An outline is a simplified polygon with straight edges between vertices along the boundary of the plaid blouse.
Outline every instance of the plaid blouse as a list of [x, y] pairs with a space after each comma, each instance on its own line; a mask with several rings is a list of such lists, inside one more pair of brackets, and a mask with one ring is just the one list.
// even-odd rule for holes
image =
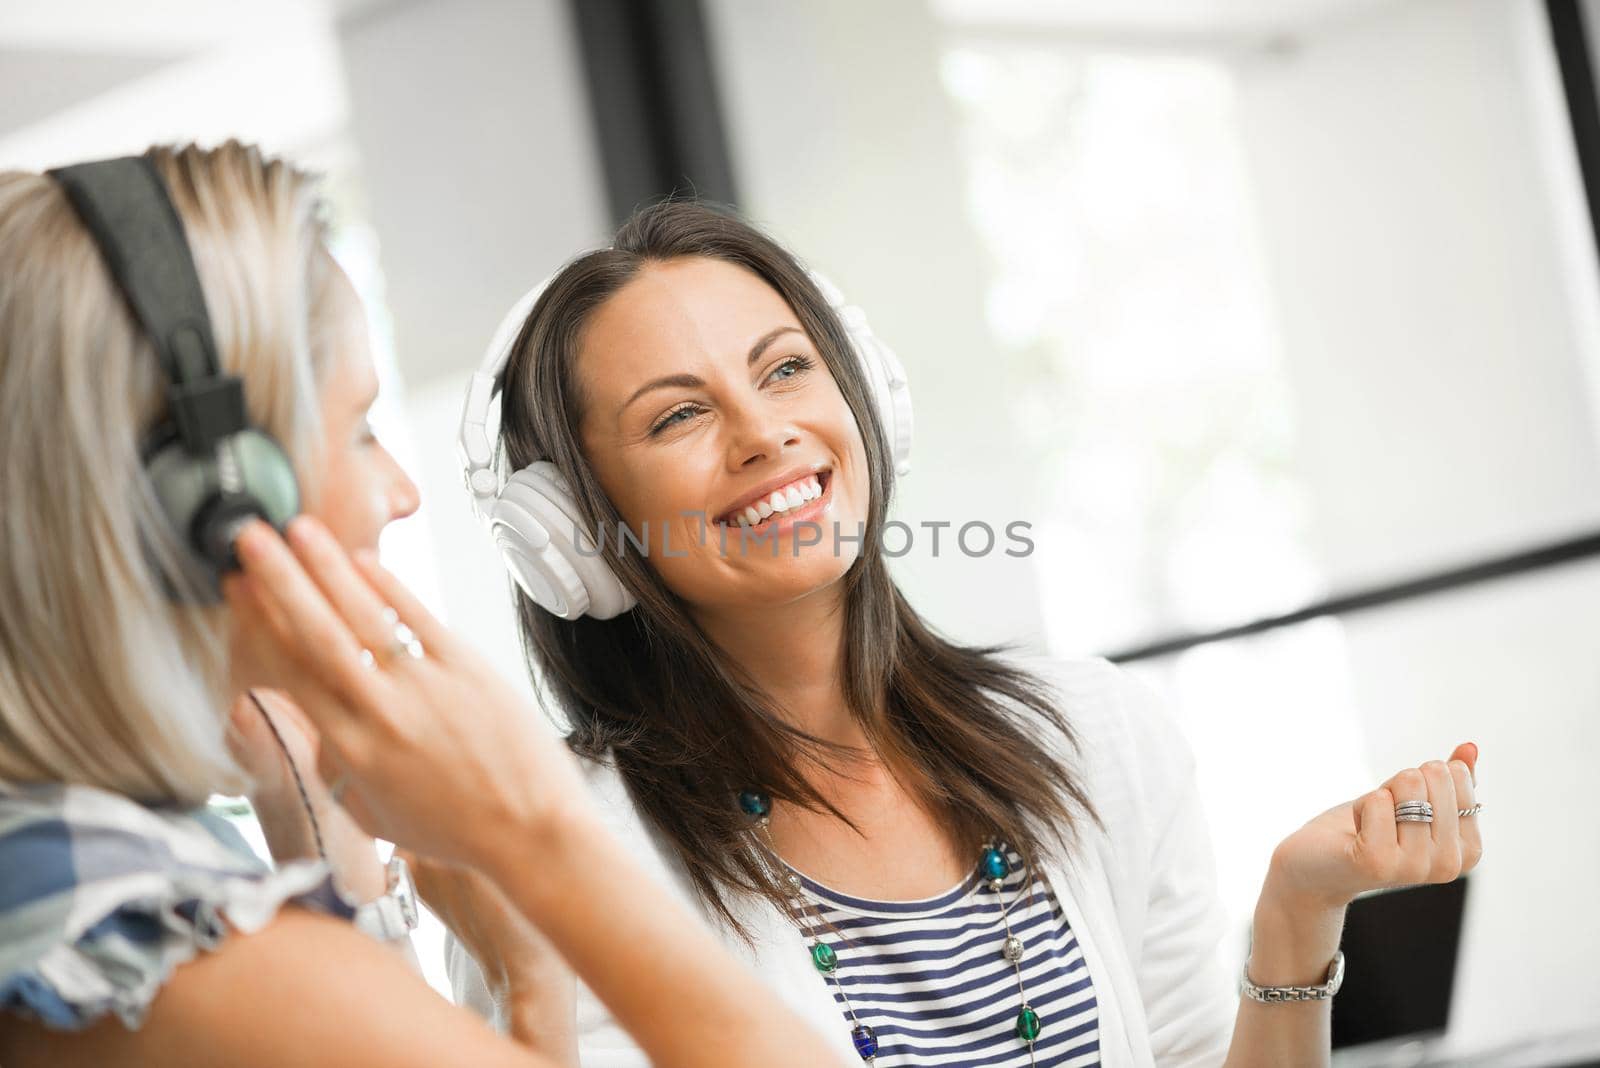
[[294, 902], [347, 919], [355, 912], [335, 888], [324, 862], [296, 861], [273, 870], [260, 860], [228, 820], [206, 809], [152, 807], [95, 787], [55, 784], [0, 786], [0, 1008], [63, 1030], [81, 1030], [111, 1011], [131, 1030], [142, 1023], [158, 991], [176, 967], [224, 942], [230, 927], [246, 934], [263, 928], [285, 902]]

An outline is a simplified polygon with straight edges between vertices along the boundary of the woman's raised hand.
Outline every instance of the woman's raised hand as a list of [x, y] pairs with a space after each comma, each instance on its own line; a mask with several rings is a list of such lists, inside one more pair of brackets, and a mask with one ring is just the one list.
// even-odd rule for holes
[[[1341, 908], [1362, 892], [1419, 884], [1450, 882], [1474, 868], [1484, 854], [1478, 816], [1459, 817], [1458, 813], [1475, 805], [1475, 768], [1479, 753], [1473, 743], [1464, 743], [1456, 748], [1448, 761], [1436, 760], [1398, 772], [1378, 789], [1319, 815], [1280, 843], [1273, 855], [1267, 888], [1284, 899], [1322, 908]], [[1432, 807], [1432, 823], [1397, 821], [1396, 807], [1407, 802], [1427, 801]]]
[[437, 622], [413, 595], [366, 552], [347, 554], [318, 521], [303, 515], [289, 523], [287, 544], [266, 523], [250, 523], [235, 542], [244, 573], [230, 575], [223, 586], [240, 639], [268, 677], [258, 681], [288, 692], [321, 733], [320, 769], [367, 832], [449, 861], [480, 865], [497, 848], [537, 849], [542, 835], [581, 808], [586, 791], [576, 762], [528, 703], [484, 661]]

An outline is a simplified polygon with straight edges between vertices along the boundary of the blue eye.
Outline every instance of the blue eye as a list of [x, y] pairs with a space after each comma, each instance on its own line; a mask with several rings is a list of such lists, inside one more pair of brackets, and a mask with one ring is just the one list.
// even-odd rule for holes
[[[650, 428], [649, 435], [655, 436], [672, 427], [690, 421], [686, 418], [680, 419], [680, 416], [694, 416], [705, 410], [700, 405], [689, 402], [669, 412]], [[775, 368], [767, 377], [782, 382], [796, 377], [813, 366], [813, 362], [810, 358], [800, 355], [795, 355], [786, 359]]]
[[678, 419], [679, 415], [694, 414], [700, 410], [697, 405], [690, 404], [674, 409], [652, 427], [649, 433], [652, 437], [666, 429], [683, 421]]
[[[813, 363], [809, 358], [799, 355], [795, 355], [785, 359], [771, 374], [778, 377], [782, 380], [795, 377], [812, 367]], [[794, 373], [782, 375], [778, 374], [788, 368], [792, 368]]]

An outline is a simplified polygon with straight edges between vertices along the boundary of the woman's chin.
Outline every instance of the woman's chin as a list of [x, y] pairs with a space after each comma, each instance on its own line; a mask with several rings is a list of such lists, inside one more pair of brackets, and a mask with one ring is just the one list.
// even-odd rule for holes
[[801, 547], [798, 555], [781, 555], [777, 557], [751, 558], [741, 562], [751, 603], [769, 605], [783, 604], [825, 590], [840, 581], [849, 570], [856, 556], [854, 552], [838, 556], [820, 546]]
[[722, 610], [777, 609], [835, 586], [850, 569], [858, 554], [846, 547], [837, 557], [829, 546], [802, 546], [797, 556], [787, 545], [776, 557], [768, 552], [740, 557], [730, 557], [717, 561], [718, 579], [713, 583], [706, 583], [704, 572], [694, 577], [701, 580], [680, 583], [668, 582], [685, 601]]

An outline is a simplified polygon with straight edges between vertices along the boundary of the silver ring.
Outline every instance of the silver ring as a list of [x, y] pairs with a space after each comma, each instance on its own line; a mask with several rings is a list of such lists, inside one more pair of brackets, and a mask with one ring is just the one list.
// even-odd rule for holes
[[1480, 803], [1476, 803], [1468, 808], [1458, 810], [1458, 817], [1463, 818], [1476, 815], [1484, 806]]
[[1431, 824], [1434, 820], [1434, 812], [1431, 803], [1425, 800], [1409, 800], [1398, 803], [1395, 807], [1397, 824], [1406, 822]]
[[386, 659], [391, 660], [404, 656], [414, 659], [421, 659], [425, 654], [423, 645], [409, 626], [400, 620], [398, 613], [393, 607], [385, 607], [382, 620], [392, 628], [393, 637], [386, 653]]

